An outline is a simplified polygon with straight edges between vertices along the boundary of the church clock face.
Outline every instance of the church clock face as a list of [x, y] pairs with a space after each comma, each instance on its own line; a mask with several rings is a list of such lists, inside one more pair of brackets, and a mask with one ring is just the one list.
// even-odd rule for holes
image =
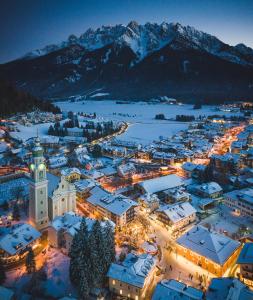
[[41, 165], [40, 163], [38, 167], [39, 171], [43, 171], [45, 168], [45, 166], [42, 162]]

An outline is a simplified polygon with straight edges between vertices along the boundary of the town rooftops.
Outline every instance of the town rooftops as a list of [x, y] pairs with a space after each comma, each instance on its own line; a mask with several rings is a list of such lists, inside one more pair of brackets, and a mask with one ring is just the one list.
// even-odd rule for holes
[[0, 242], [0, 249], [1, 249], [6, 252], [10, 255], [14, 255], [19, 252], [23, 249], [27, 247], [29, 244], [37, 239], [41, 236], [41, 233], [34, 228], [34, 227], [29, 224], [25, 223], [21, 223], [13, 226], [8, 233], [1, 237]]
[[109, 211], [114, 214], [119, 216], [126, 212], [129, 209], [134, 206], [137, 206], [137, 203], [130, 199], [120, 194], [112, 194], [108, 192], [97, 186], [91, 190], [91, 196], [86, 201], [96, 206], [99, 206]]
[[95, 187], [96, 183], [94, 180], [88, 179], [82, 179], [80, 180], [75, 182], [74, 184], [77, 190], [78, 191], [82, 192], [83, 191], [87, 191], [94, 187]]
[[55, 168], [59, 167], [64, 166], [67, 164], [67, 158], [64, 156], [57, 156], [49, 158], [49, 163], [51, 168]]
[[[68, 212], [61, 216], [57, 216], [52, 222], [51, 226], [57, 231], [62, 230], [62, 229], [69, 233], [72, 236], [74, 236], [80, 227], [81, 221], [82, 221], [82, 217], [78, 215], [77, 215], [73, 212]], [[88, 231], [90, 231], [95, 221], [89, 218], [85, 218]]]
[[246, 189], [236, 190], [232, 191], [225, 194], [225, 198], [228, 198], [234, 201], [241, 201], [246, 202], [252, 205], [253, 203], [253, 189], [251, 188], [244, 188]]
[[159, 209], [159, 211], [163, 211], [168, 217], [172, 223], [176, 223], [190, 216], [195, 213], [196, 213], [196, 209], [188, 202], [180, 202], [182, 203], [177, 203], [170, 205], [166, 205], [166, 206]]
[[172, 174], [170, 175], [169, 175], [157, 178], [146, 180], [138, 184], [145, 190], [145, 192], [152, 194], [167, 190], [168, 189], [178, 187], [183, 185], [184, 184], [182, 179], [176, 175]]
[[[68, 233], [72, 236], [74, 236], [77, 232], [79, 230], [82, 219], [82, 216], [78, 215], [71, 211], [64, 214], [65, 215], [55, 217], [51, 224], [51, 225], [56, 231], [63, 230]], [[92, 227], [95, 222], [95, 220], [90, 218], [85, 218], [86, 223], [88, 231], [89, 231], [93, 228]], [[101, 222], [101, 226], [105, 226], [106, 222]], [[110, 221], [109, 221], [112, 226], [114, 227], [114, 223]]]
[[143, 254], [139, 256], [129, 253], [126, 257], [122, 264], [123, 265], [112, 263], [107, 274], [108, 277], [128, 284], [140, 288], [144, 287], [145, 280], [148, 276], [151, 270], [155, 267], [156, 259], [149, 254]]
[[206, 293], [206, 299], [209, 300], [225, 300], [229, 299], [238, 300], [252, 300], [253, 298], [253, 291], [251, 290], [247, 287], [241, 282], [237, 279], [232, 277], [229, 277], [225, 278], [213, 278]]
[[61, 175], [65, 176], [69, 176], [69, 175], [77, 173], [77, 174], [81, 175], [81, 173], [79, 169], [74, 167], [75, 168], [66, 168], [61, 171]]
[[241, 251], [237, 261], [237, 264], [253, 264], [253, 243], [246, 243]]
[[214, 193], [221, 192], [222, 192], [222, 188], [221, 187], [218, 183], [214, 182], [210, 182], [208, 183], [204, 183], [198, 186], [196, 186], [196, 189], [202, 192], [206, 193], [210, 195]]
[[215, 232], [210, 232], [207, 228], [197, 225], [183, 235], [177, 240], [177, 244], [192, 251], [197, 253], [202, 256], [222, 266], [236, 250], [240, 247], [240, 243], [226, 236], [224, 236]]
[[204, 294], [203, 291], [194, 288], [176, 280], [172, 279], [168, 280], [163, 280], [159, 283], [157, 285], [153, 294], [152, 299], [153, 300], [166, 300], [171, 299], [190, 300], [198, 300], [203, 299]]

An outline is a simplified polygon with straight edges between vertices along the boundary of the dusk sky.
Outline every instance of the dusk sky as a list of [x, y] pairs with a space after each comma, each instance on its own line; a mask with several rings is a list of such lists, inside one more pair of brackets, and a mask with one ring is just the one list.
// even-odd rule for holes
[[222, 40], [232, 45], [242, 42], [253, 48], [253, 0], [176, 0], [172, 1], [168, 0], [100, 0], [102, 1], [91, 0], [2, 0], [0, 10], [0, 63], [8, 61], [19, 57], [31, 50], [43, 47], [48, 44], [56, 43], [67, 39], [70, 34], [79, 35], [90, 27], [96, 28], [102, 25], [127, 24], [130, 20], [135, 20], [139, 23], [152, 22], [160, 23], [164, 21], [169, 22], [178, 22], [184, 25], [190, 25], [209, 33], [215, 35]]

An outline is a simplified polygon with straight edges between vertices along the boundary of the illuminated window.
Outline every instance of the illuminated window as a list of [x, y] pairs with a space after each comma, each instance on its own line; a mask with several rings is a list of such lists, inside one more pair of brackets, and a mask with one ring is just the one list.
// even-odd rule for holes
[[136, 300], [138, 300], [138, 296], [136, 294], [135, 299]]
[[122, 295], [122, 290], [120, 290], [120, 295]]
[[113, 279], [112, 284], [115, 285], [115, 280], [114, 281]]

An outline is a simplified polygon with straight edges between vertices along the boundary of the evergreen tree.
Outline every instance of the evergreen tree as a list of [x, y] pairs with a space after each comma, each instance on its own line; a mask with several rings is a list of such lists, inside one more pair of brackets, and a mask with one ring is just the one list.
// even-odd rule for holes
[[52, 125], [51, 124], [48, 130], [48, 134], [50, 135], [54, 135], [55, 134], [54, 129]]
[[89, 240], [89, 246], [91, 250], [90, 253], [90, 259], [92, 268], [91, 281], [93, 285], [94, 286], [99, 287], [102, 285], [104, 276], [105, 264], [104, 260], [105, 254], [104, 248], [103, 235], [100, 222], [97, 219], [94, 224], [90, 233]]
[[103, 245], [105, 255], [104, 256], [104, 274], [105, 276], [111, 264], [115, 259], [115, 254], [116, 256], [115, 249], [115, 242], [114, 229], [112, 225], [109, 221], [107, 221], [104, 229], [103, 230], [103, 237], [104, 247]]
[[0, 259], [0, 284], [3, 284], [6, 278], [5, 267], [4, 267], [2, 259]]
[[83, 270], [89, 274], [89, 258], [88, 237], [88, 231], [86, 222], [85, 218], [83, 218], [80, 225], [80, 229], [78, 231], [75, 235], [73, 240], [70, 252], [70, 278], [73, 283], [79, 286], [80, 286], [81, 282], [80, 273]]
[[70, 257], [70, 262], [69, 273], [71, 282], [76, 285], [79, 284], [79, 272], [78, 257], [80, 253], [80, 249], [79, 240], [78, 241], [79, 236], [78, 233], [76, 233], [73, 239], [69, 255]]
[[27, 273], [29, 273], [30, 274], [35, 272], [36, 270], [35, 256], [33, 251], [32, 248], [29, 248], [29, 251], [26, 258], [26, 263], [25, 261]]
[[102, 150], [100, 145], [96, 144], [95, 143], [92, 153], [95, 158], [96, 156], [96, 158], [101, 156], [102, 154]]
[[79, 289], [78, 288], [79, 292], [79, 299], [81, 300], [85, 300], [89, 297], [87, 297], [89, 294], [89, 286], [88, 281], [86, 275], [86, 271], [84, 270], [82, 270], [80, 274], [80, 278]]
[[13, 219], [18, 221], [20, 218], [20, 212], [19, 207], [17, 203], [15, 203], [13, 207], [13, 212], [12, 213]]

